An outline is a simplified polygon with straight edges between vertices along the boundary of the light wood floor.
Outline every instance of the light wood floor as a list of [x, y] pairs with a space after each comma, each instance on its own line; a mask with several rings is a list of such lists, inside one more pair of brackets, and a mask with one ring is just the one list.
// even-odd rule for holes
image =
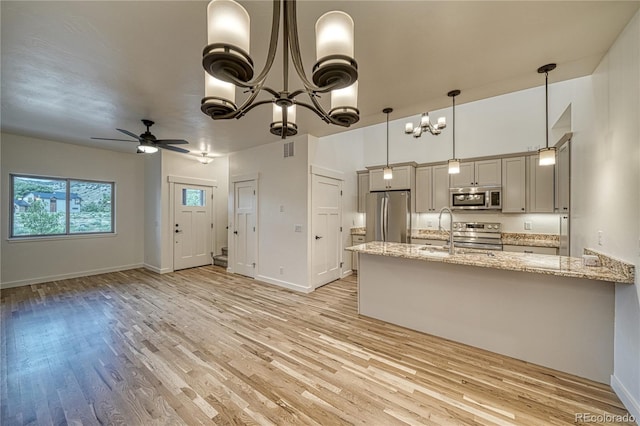
[[608, 386], [363, 317], [357, 315], [355, 279], [336, 281], [307, 296], [228, 274], [218, 267], [205, 267], [164, 275], [136, 270], [11, 289], [2, 291], [1, 425], [32, 424], [122, 424], [126, 425], [179, 424], [302, 424], [306, 425], [365, 424], [371, 425], [424, 424], [574, 425], [576, 413], [624, 415], [626, 411]]

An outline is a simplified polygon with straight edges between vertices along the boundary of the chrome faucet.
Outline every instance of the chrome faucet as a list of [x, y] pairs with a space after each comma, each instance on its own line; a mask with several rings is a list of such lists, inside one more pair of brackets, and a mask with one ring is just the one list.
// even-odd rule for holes
[[449, 214], [450, 218], [449, 241], [449, 254], [454, 254], [453, 228], [453, 218], [452, 211], [447, 207], [443, 207], [440, 211], [439, 217], [438, 228], [439, 230], [443, 230], [441, 224], [442, 215], [446, 210]]

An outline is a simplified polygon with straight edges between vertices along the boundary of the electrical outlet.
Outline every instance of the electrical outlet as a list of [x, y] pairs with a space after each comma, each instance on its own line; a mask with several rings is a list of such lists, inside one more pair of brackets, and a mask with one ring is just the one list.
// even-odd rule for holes
[[525, 221], [524, 224], [524, 229], [527, 230], [531, 230], [532, 228], [532, 222], [530, 221]]
[[598, 241], [598, 245], [601, 246], [603, 245], [603, 231], [599, 230], [597, 235]]
[[284, 205], [280, 205], [279, 210], [280, 212], [284, 212]]
[[298, 232], [298, 233], [302, 232], [302, 225], [298, 224], [294, 225], [294, 232]]
[[427, 227], [429, 228], [433, 227], [433, 223], [432, 221], [428, 221], [427, 223]]
[[280, 275], [283, 275], [284, 271], [284, 267], [282, 265], [281, 267], [280, 265], [279, 270]]

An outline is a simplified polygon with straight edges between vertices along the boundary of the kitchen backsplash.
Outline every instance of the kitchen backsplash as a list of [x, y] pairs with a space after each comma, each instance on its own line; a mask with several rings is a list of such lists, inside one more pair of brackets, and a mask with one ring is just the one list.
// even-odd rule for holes
[[[455, 222], [461, 221], [468, 222], [496, 222], [502, 224], [502, 232], [517, 233], [554, 234], [559, 234], [559, 228], [560, 214], [507, 214], [484, 212], [480, 213], [460, 212], [453, 212]], [[438, 226], [438, 213], [420, 213], [414, 215], [413, 229], [429, 229], [437, 230]], [[448, 215], [443, 215], [443, 221], [448, 227]], [[524, 227], [530, 222], [530, 230]]]

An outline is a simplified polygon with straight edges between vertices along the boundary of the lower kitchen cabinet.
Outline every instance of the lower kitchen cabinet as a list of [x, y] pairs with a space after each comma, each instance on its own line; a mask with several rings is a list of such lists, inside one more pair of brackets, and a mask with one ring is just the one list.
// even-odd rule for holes
[[503, 251], [513, 252], [528, 253], [539, 254], [543, 254], [558, 255], [558, 249], [554, 247], [542, 247], [530, 246], [508, 245], [504, 244], [503, 247]]
[[[364, 244], [366, 239], [364, 235], [352, 235], [352, 245]], [[352, 269], [353, 271], [357, 271], [358, 267], [358, 253], [354, 252], [352, 252]]]

